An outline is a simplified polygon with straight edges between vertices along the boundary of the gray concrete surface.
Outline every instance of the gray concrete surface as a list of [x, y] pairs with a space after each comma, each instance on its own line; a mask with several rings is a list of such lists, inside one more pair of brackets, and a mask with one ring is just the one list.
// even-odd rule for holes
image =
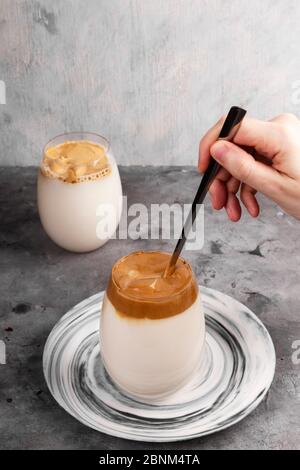
[[300, 57], [299, 53], [300, 31], [299, 26], [300, 0], [59, 0], [1, 0], [0, 13], [0, 79], [6, 83], [6, 105], [0, 105], [0, 132], [1, 165], [38, 165], [41, 149], [50, 138], [65, 131], [88, 130], [98, 132], [111, 140], [118, 162], [122, 164], [174, 164], [178, 165], [193, 164], [200, 135], [233, 104], [245, 106], [253, 117], [268, 118], [285, 111], [300, 114]]
[[[105, 287], [109, 269], [117, 258], [135, 249], [172, 249], [174, 242], [136, 240], [111, 241], [98, 251], [82, 255], [71, 254], [54, 245], [48, 238], [41, 227], [37, 213], [35, 191], [37, 170], [33, 168], [0, 168], [0, 339], [5, 341], [7, 352], [7, 365], [0, 365], [0, 449], [185, 449], [300, 449], [300, 365], [292, 362], [293, 342], [300, 339], [299, 305], [300, 223], [285, 215], [270, 202], [261, 199], [262, 213], [256, 221], [244, 214], [242, 221], [236, 224], [229, 222], [224, 213], [213, 213], [208, 203], [205, 209], [205, 243], [202, 251], [185, 253], [186, 258], [192, 263], [200, 283], [222, 291], [242, 301], [254, 311], [269, 329], [276, 348], [277, 364], [275, 379], [268, 395], [256, 410], [243, 421], [231, 428], [214, 435], [185, 442], [164, 445], [136, 443], [103, 435], [83, 426], [59, 407], [48, 391], [43, 376], [41, 359], [44, 343], [51, 329], [60, 317], [75, 304]], [[124, 191], [130, 202], [190, 202], [199, 180], [198, 172], [189, 168], [134, 168], [121, 168]]]

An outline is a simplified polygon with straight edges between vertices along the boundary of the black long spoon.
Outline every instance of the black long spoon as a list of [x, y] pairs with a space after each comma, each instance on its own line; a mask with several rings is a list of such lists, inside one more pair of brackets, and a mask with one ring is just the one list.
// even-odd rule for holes
[[[178, 240], [176, 246], [169, 263], [164, 273], [164, 277], [172, 273], [176, 265], [176, 263], [186, 241], [189, 232], [195, 220], [197, 213], [199, 204], [202, 204], [210, 186], [217, 173], [221, 166], [212, 157], [209, 164], [202, 178], [200, 184], [189, 213], [182, 230], [181, 236]], [[245, 110], [236, 106], [233, 106], [228, 113], [220, 132], [217, 140], [221, 140], [232, 141], [237, 132], [246, 113]]]

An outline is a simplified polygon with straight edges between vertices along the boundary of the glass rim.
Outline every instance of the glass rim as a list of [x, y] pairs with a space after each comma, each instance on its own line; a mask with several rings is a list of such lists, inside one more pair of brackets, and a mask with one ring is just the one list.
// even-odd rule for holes
[[[105, 137], [95, 132], [85, 131], [72, 131], [68, 132], [65, 132], [57, 135], [53, 137], [44, 145], [43, 150], [43, 156], [45, 153], [46, 149], [49, 145], [52, 142], [61, 137], [67, 136], [66, 137], [74, 135], [84, 134], [97, 137], [105, 141], [107, 145], [108, 146], [104, 149], [107, 153], [110, 149], [110, 145], [111, 147], [110, 141]], [[85, 140], [83, 139], [76, 139], [79, 140]], [[69, 140], [72, 141], [72, 139]]]
[[163, 301], [168, 298], [172, 298], [183, 294], [184, 291], [188, 289], [193, 281], [194, 280], [198, 286], [196, 281], [195, 276], [190, 264], [186, 260], [180, 256], [181, 257], [177, 258], [184, 262], [188, 267], [190, 271], [191, 275], [190, 280], [177, 292], [170, 295], [166, 295], [159, 297], [154, 298], [152, 297], [135, 297], [124, 293], [122, 289], [116, 281], [113, 275], [113, 271], [116, 265], [124, 259], [134, 254], [139, 253], [157, 253], [166, 254], [172, 256], [172, 253], [167, 252], [159, 250], [152, 250], [148, 251], [138, 250], [139, 251], [134, 251], [128, 254], [123, 256], [116, 261], [113, 266], [111, 270], [111, 280], [115, 287], [119, 290], [119, 294], [125, 298], [138, 302], [148, 301], [160, 303], [158, 302]]

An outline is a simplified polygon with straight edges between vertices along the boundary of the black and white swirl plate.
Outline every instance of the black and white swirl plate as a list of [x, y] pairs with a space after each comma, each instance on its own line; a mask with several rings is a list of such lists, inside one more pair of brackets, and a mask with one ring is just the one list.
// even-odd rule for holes
[[191, 381], [172, 396], [154, 404], [144, 403], [127, 396], [115, 386], [105, 371], [101, 360], [99, 340], [99, 320], [103, 295], [103, 291], [81, 302], [62, 317], [50, 333], [44, 349], [43, 362], [45, 379], [52, 394], [59, 404], [69, 413], [85, 425], [107, 434], [133, 440], [159, 442], [176, 441], [194, 438], [222, 430], [243, 419], [262, 401], [272, 382], [276, 361], [274, 347], [268, 332], [259, 319], [246, 307], [232, 298], [212, 289], [200, 287], [206, 320], [206, 341], [204, 357]]

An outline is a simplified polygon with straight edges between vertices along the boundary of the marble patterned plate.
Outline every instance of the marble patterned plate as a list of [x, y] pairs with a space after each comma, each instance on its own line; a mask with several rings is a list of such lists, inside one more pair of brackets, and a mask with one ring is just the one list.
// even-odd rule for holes
[[133, 440], [158, 442], [179, 441], [209, 434], [227, 428], [245, 417], [262, 401], [272, 382], [276, 363], [274, 347], [268, 332], [259, 319], [246, 307], [232, 298], [212, 289], [200, 287], [206, 320], [206, 340], [204, 357], [191, 381], [172, 396], [154, 404], [145, 403], [128, 397], [116, 387], [107, 374], [101, 360], [99, 340], [99, 320], [103, 295], [103, 291], [81, 302], [62, 317], [52, 330], [45, 345], [43, 359], [44, 375], [49, 388], [56, 401], [69, 413], [85, 425], [107, 434]]

